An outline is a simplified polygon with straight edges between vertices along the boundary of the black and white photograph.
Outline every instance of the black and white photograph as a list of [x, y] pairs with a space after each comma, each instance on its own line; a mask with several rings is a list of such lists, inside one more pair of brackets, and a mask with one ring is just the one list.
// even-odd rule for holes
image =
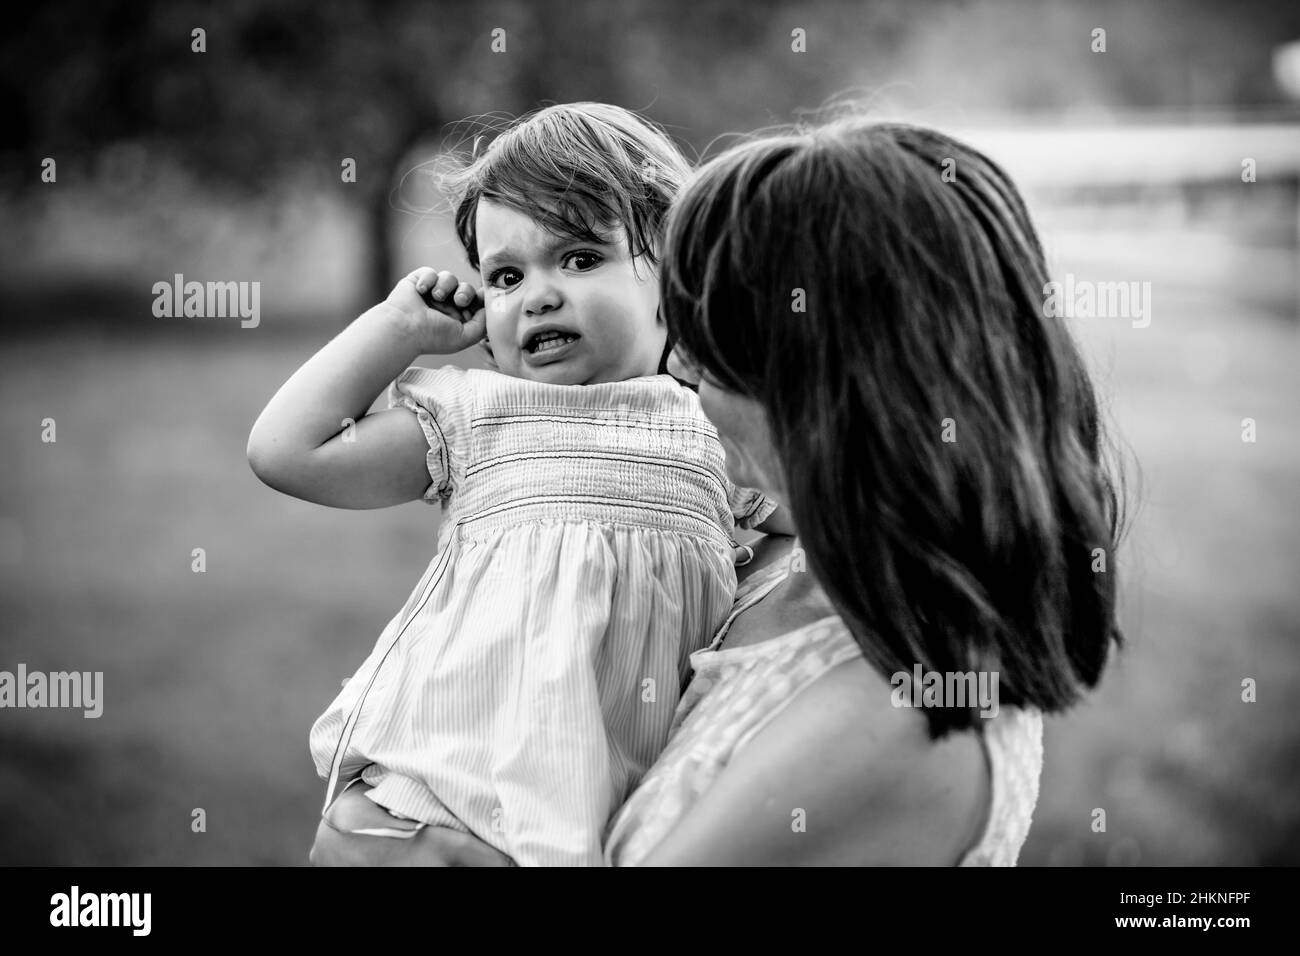
[[1300, 864], [1300, 6], [1262, 0], [805, 0], [98, 2], [55, 2], [11, 10], [0, 43], [0, 436], [0, 869], [54, 868], [57, 892], [35, 922], [149, 935], [148, 893], [110, 905], [111, 870], [384, 867], [1004, 867], [1164, 872], [1086, 905], [1117, 936], [1143, 926], [1248, 932], [1253, 910], [1236, 873]]

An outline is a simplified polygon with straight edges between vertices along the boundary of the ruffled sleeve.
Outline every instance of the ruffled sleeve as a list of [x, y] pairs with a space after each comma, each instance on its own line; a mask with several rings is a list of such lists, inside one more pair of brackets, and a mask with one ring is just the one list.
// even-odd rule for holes
[[730, 509], [738, 527], [749, 530], [765, 521], [777, 508], [776, 502], [758, 490], [740, 487], [728, 480], [727, 484]]
[[470, 445], [470, 423], [473, 406], [473, 391], [470, 377], [465, 370], [452, 366], [433, 369], [418, 366], [408, 368], [391, 383], [387, 396], [388, 408], [405, 407], [416, 414], [428, 444], [426, 462], [431, 482], [422, 499], [427, 503], [442, 503], [461, 485], [468, 464]]

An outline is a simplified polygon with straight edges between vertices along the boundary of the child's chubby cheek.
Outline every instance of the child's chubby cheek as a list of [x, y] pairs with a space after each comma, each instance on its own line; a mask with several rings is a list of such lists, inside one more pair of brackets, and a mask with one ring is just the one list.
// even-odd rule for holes
[[630, 289], [628, 294], [622, 296], [611, 294], [593, 300], [583, 316], [581, 332], [607, 358], [621, 358], [639, 364], [635, 359], [653, 353], [656, 365], [666, 339], [666, 330], [656, 322], [655, 311], [658, 299]]
[[486, 332], [488, 341], [498, 362], [504, 359], [518, 361], [517, 338], [517, 324], [514, 316], [507, 311], [508, 306], [500, 305], [494, 311], [493, 298], [489, 295], [487, 306]]

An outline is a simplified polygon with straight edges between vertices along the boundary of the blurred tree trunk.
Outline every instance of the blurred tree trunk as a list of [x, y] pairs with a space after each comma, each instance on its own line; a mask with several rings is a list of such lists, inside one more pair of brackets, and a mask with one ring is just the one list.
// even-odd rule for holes
[[371, 185], [365, 197], [367, 213], [366, 238], [369, 254], [369, 262], [363, 295], [365, 308], [386, 298], [399, 277], [394, 274], [395, 258], [390, 242], [393, 187], [400, 179], [410, 161], [411, 152], [430, 131], [440, 129], [444, 123], [439, 115], [414, 116], [401, 127], [399, 134], [393, 137], [391, 148], [375, 154], [371, 161], [379, 175], [366, 178]]

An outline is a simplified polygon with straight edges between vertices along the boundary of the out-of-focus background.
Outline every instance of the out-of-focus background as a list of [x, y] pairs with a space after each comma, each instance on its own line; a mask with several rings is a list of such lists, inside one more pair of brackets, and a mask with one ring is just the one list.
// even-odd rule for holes
[[[1149, 325], [1124, 318], [1072, 318], [1129, 458], [1134, 526], [1117, 561], [1129, 644], [1088, 703], [1048, 724], [1042, 796], [1021, 864], [1300, 864], [1300, 646], [1300, 55], [1300, 7], [1263, 0], [1095, 1], [632, 2], [150, 3], [29, 4], [11, 13], [0, 51], [0, 337], [0, 669], [104, 671], [104, 716], [61, 710], [0, 710], [0, 864], [304, 864], [323, 793], [307, 752], [307, 728], [366, 653], [432, 557], [438, 511], [418, 503], [378, 512], [334, 511], [285, 498], [258, 483], [245, 462], [247, 432], [266, 401], [297, 366], [416, 264], [464, 268], [427, 175], [428, 162], [469, 135], [456, 121], [519, 114], [544, 103], [596, 98], [645, 111], [695, 156], [835, 98], [868, 102], [876, 113], [958, 130], [1007, 165], [1027, 193], [1061, 280], [1150, 282]], [[153, 285], [183, 280], [260, 282], [260, 318], [155, 318]], [[42, 441], [43, 420], [56, 421], [56, 442]], [[1106, 832], [1094, 832], [1094, 808], [1106, 809]], [[1244, 679], [1256, 681], [1256, 701], [1242, 701]]]

